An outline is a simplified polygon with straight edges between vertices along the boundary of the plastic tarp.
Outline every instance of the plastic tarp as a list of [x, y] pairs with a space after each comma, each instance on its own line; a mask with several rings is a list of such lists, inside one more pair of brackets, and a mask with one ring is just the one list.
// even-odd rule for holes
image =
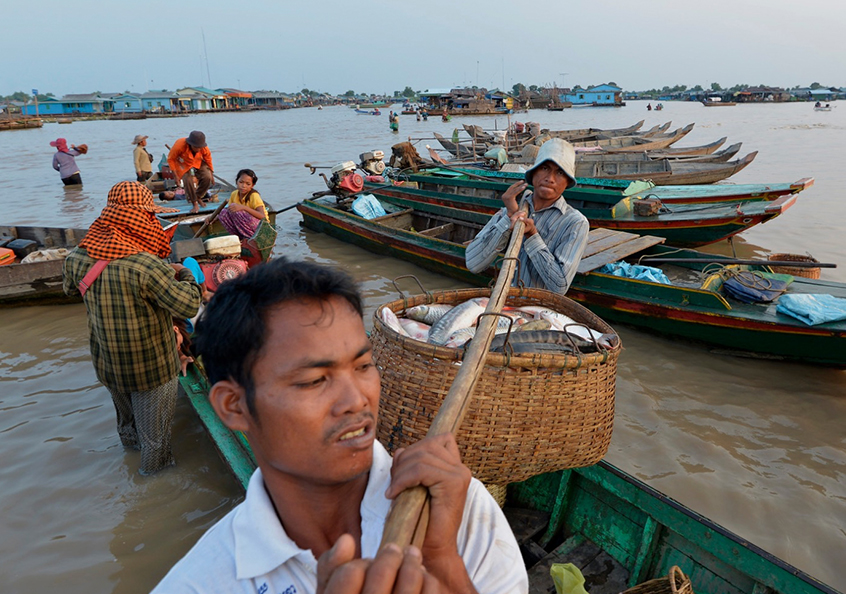
[[831, 322], [846, 320], [846, 299], [837, 297], [827, 294], [806, 294], [793, 293], [780, 296], [776, 308], [779, 313], [788, 315], [800, 320], [808, 325], [814, 325]]
[[508, 162], [508, 158], [506, 148], [499, 146], [492, 148], [486, 152], [484, 154], [485, 159], [494, 160], [500, 168]]
[[648, 281], [662, 284], [671, 285], [671, 282], [661, 269], [654, 267], [630, 264], [622, 261], [607, 264], [598, 269], [597, 272], [625, 278]]
[[784, 292], [792, 280], [779, 279], [776, 275], [749, 271], [741, 271], [724, 280], [722, 288], [725, 293], [735, 299], [744, 303], [759, 303], [772, 301]]
[[354, 213], [366, 219], [373, 219], [381, 216], [385, 216], [387, 212], [378, 200], [371, 194], [361, 194], [353, 202], [351, 206]]

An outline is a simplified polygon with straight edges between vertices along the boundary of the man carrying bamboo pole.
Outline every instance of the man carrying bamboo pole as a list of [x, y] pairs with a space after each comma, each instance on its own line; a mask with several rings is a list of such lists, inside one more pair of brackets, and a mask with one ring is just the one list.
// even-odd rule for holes
[[[527, 593], [527, 578], [516, 541], [497, 503], [462, 463], [452, 435], [428, 437], [391, 457], [376, 439], [380, 381], [362, 319], [362, 300], [352, 279], [343, 272], [306, 262], [289, 262], [282, 257], [223, 284], [199, 321], [195, 342], [213, 385], [208, 399], [228, 428], [246, 434], [258, 466], [250, 481], [245, 501], [209, 530], [158, 586], [154, 593], [225, 591], [281, 593], [442, 592]], [[430, 519], [421, 548], [390, 545], [378, 551], [391, 500], [405, 489], [422, 485], [430, 492]]]
[[[480, 273], [487, 269], [507, 244], [510, 229], [517, 217], [525, 220], [524, 240], [519, 256], [519, 279], [526, 286], [545, 289], [565, 295], [576, 272], [588, 240], [589, 224], [585, 216], [566, 203], [562, 192], [576, 185], [575, 172], [575, 151], [571, 144], [561, 139], [551, 139], [542, 145], [534, 164], [525, 174], [525, 179], [512, 184], [502, 196], [504, 208], [491, 218], [466, 249], [466, 265], [470, 271]], [[519, 212], [518, 198], [525, 193], [529, 208], [529, 215]], [[525, 192], [530, 184], [534, 187], [534, 192]]]

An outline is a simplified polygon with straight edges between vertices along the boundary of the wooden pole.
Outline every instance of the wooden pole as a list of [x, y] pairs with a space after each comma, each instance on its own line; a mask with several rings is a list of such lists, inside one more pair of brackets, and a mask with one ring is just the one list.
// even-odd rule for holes
[[[439, 410], [426, 435], [456, 434], [471, 401], [475, 387], [481, 374], [498, 321], [498, 315], [485, 315], [479, 321], [476, 333], [470, 342], [459, 370]], [[386, 521], [380, 548], [384, 548], [387, 544], [394, 543], [402, 548], [410, 544], [422, 545], [428, 523], [428, 490], [424, 487], [416, 487], [405, 491], [396, 498]], [[485, 313], [500, 313], [506, 301], [516, 266], [516, 259], [523, 241], [524, 220], [518, 220], [514, 225], [501, 269], [486, 308]], [[525, 201], [521, 207], [522, 212], [527, 212]]]

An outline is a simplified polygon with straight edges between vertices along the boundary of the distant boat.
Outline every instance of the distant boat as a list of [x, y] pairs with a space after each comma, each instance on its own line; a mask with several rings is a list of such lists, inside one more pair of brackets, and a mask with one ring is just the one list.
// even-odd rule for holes
[[816, 107], [815, 105], [814, 110], [815, 111], [831, 111], [833, 107], [829, 106], [822, 106]]
[[381, 113], [378, 109], [376, 110], [371, 110], [355, 109], [355, 113], [363, 115], [373, 115], [377, 116], [381, 115]]
[[719, 98], [709, 98], [702, 100], [703, 106], [734, 106], [738, 104], [736, 102], [728, 101], [723, 101]]

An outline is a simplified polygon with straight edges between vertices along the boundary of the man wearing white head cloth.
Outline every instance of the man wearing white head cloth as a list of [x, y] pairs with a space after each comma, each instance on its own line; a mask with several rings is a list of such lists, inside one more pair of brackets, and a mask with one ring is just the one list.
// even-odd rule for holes
[[[571, 144], [561, 139], [552, 139], [542, 145], [534, 165], [525, 173], [525, 179], [512, 184], [502, 196], [504, 206], [486, 225], [466, 249], [466, 263], [469, 270], [478, 273], [487, 269], [506, 246], [510, 229], [519, 217], [525, 220], [524, 240], [519, 255], [519, 279], [527, 286], [546, 289], [561, 294], [566, 293], [577, 270], [588, 240], [589, 224], [584, 215], [566, 203], [562, 192], [576, 185], [575, 172], [575, 151]], [[529, 210], [528, 216], [519, 211], [518, 198], [524, 194]], [[527, 190], [529, 183], [535, 188], [533, 192]]]

